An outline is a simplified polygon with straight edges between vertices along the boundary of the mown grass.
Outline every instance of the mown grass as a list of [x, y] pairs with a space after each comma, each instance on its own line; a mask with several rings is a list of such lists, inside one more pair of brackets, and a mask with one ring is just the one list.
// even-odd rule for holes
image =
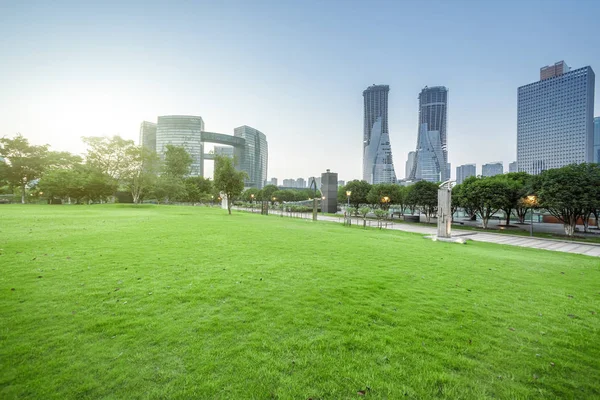
[[480, 398], [596, 398], [600, 396], [598, 373], [600, 369], [600, 260], [590, 257], [474, 242], [462, 246], [426, 240], [417, 235], [394, 231], [349, 229], [338, 224], [238, 213], [228, 216], [222, 209], [159, 206], [8, 206], [0, 206], [0, 398], [50, 399], [123, 398], [225, 399]]

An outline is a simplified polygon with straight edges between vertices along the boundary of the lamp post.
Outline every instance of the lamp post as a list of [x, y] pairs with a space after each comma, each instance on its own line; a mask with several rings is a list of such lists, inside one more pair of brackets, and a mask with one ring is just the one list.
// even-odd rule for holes
[[349, 200], [350, 200], [351, 192], [349, 189], [347, 192], [346, 190], [347, 200], [347, 206], [349, 209], [350, 205]]
[[390, 201], [390, 198], [388, 196], [384, 196], [382, 199], [382, 201], [387, 207], [387, 205]]
[[537, 199], [535, 195], [529, 195], [531, 196], [527, 196], [528, 201], [530, 205], [531, 213], [531, 219], [530, 232], [530, 236], [533, 237], [533, 207], [535, 206]]
[[251, 199], [251, 210], [253, 214], [253, 203], [255, 195], [253, 194], [250, 195]]

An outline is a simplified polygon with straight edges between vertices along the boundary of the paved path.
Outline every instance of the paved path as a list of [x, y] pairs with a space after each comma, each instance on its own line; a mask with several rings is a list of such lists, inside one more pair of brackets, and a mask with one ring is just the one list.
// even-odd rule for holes
[[[458, 230], [453, 230], [453, 236], [472, 240], [476, 241], [540, 249], [600, 257], [600, 244], [576, 242], [571, 241], [519, 236], [506, 234], [498, 234]], [[394, 223], [388, 225], [387, 229], [391, 229], [427, 235], [435, 235], [438, 231], [434, 227], [403, 223]], [[343, 217], [335, 217], [319, 215], [317, 220], [340, 223], [343, 222]], [[271, 214], [280, 215], [281, 212], [270, 210]], [[304, 218], [312, 218], [312, 214], [306, 214]], [[352, 222], [355, 223], [356, 219], [352, 218]]]

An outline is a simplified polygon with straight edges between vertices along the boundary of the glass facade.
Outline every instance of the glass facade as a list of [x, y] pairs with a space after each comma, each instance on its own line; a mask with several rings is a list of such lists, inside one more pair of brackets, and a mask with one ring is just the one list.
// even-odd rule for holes
[[482, 176], [485, 177], [489, 177], [503, 174], [504, 170], [503, 169], [503, 163], [501, 162], [494, 162], [492, 163], [483, 164], [482, 167]]
[[147, 148], [153, 151], [156, 151], [156, 137], [157, 125], [154, 123], [146, 121], [143, 121], [140, 126], [139, 141], [139, 145]]
[[363, 91], [364, 103], [363, 166], [363, 179], [371, 184], [386, 183], [396, 183], [396, 176], [393, 163], [391, 147], [388, 128], [388, 101], [389, 85], [373, 85]]
[[192, 163], [190, 172], [190, 176], [203, 176], [203, 143], [201, 139], [202, 131], [204, 131], [204, 123], [201, 117], [197, 116], [159, 116], [156, 131], [156, 152], [164, 159], [167, 144], [184, 147], [192, 157]]
[[523, 86], [518, 88], [517, 153], [517, 169], [535, 175], [547, 169], [558, 168], [569, 164], [593, 161], [593, 121], [595, 76], [592, 68], [588, 66]]
[[409, 175], [409, 180], [424, 180], [436, 182], [450, 180], [450, 171], [448, 161], [447, 130], [447, 120], [448, 88], [441, 86], [435, 87], [425, 87], [419, 95], [419, 126], [417, 142], [417, 148], [414, 165]]
[[594, 117], [594, 143], [593, 158], [593, 162], [598, 163], [600, 163], [600, 117], [596, 117], [595, 119]]
[[234, 136], [245, 139], [245, 145], [243, 149], [239, 148], [235, 148], [235, 157], [238, 168], [248, 174], [245, 184], [245, 187], [262, 188], [267, 179], [268, 157], [268, 145], [265, 134], [253, 128], [245, 125], [234, 129]]
[[518, 172], [517, 162], [515, 161], [510, 163], [509, 164], [509, 173]]
[[465, 179], [471, 176], [476, 176], [476, 164], [466, 164], [464, 165], [458, 166], [456, 169], [456, 180], [457, 184], [459, 184], [463, 183]]

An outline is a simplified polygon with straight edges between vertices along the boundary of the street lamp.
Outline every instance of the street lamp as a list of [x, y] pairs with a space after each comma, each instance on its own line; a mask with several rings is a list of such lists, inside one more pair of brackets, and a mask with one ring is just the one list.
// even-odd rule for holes
[[253, 203], [255, 195], [254, 194], [250, 194], [251, 200], [251, 210], [253, 214]]
[[388, 196], [384, 196], [382, 199], [382, 202], [387, 205], [387, 203], [391, 202], [390, 201], [390, 198]]
[[531, 217], [530, 234], [531, 238], [533, 235], [533, 208], [535, 205], [537, 201], [537, 197], [534, 195], [528, 195], [527, 198], [530, 206], [531, 212]]
[[346, 190], [347, 200], [347, 206], [349, 209], [350, 205], [349, 200], [350, 200], [351, 192], [349, 189], [347, 192]]

